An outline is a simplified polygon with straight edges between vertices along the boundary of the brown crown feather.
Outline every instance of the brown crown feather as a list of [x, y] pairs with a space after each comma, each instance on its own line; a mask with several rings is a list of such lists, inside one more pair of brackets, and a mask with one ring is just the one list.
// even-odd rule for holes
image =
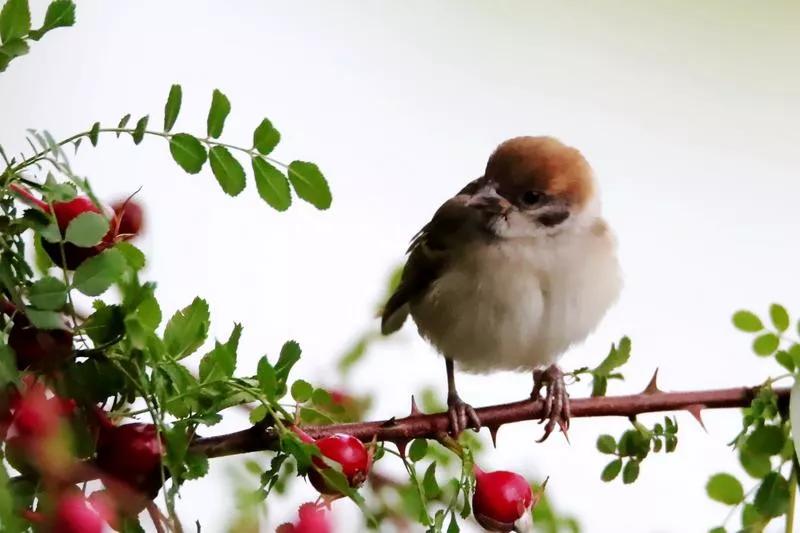
[[594, 193], [594, 184], [591, 167], [579, 151], [551, 137], [522, 136], [510, 139], [500, 144], [488, 160], [485, 175], [486, 180], [497, 183], [498, 192], [513, 202], [527, 190], [536, 190], [564, 200], [578, 208], [584, 206]]

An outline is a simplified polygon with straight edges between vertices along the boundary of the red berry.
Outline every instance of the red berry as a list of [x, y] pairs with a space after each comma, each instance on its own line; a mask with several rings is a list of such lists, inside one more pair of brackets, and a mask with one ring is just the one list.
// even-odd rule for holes
[[36, 370], [46, 370], [56, 368], [65, 361], [71, 358], [73, 347], [73, 333], [65, 329], [41, 330], [31, 325], [27, 318], [18, 313], [14, 318], [12, 327], [9, 333], [8, 344], [16, 354], [17, 367], [21, 370], [29, 368]]
[[330, 533], [332, 529], [327, 514], [323, 508], [313, 503], [304, 503], [298, 509], [298, 513], [299, 519], [294, 528], [294, 533]]
[[[105, 472], [118, 480], [126, 483], [132, 487], [149, 493], [160, 486], [160, 470], [162, 455], [162, 444], [158, 437], [155, 424], [132, 423], [111, 428], [102, 428], [98, 441], [97, 450], [97, 464]], [[158, 483], [157, 487], [153, 487], [154, 483]]]
[[299, 520], [294, 523], [286, 523], [281, 525], [276, 529], [276, 533], [330, 533], [332, 530], [328, 515], [323, 508], [314, 503], [309, 502], [301, 505], [298, 509]]
[[15, 410], [12, 426], [18, 435], [24, 438], [40, 438], [52, 435], [56, 432], [63, 412], [59, 397], [47, 398], [45, 388], [41, 385], [32, 387], [25, 392], [18, 402]]
[[532, 504], [532, 492], [527, 480], [518, 474], [506, 471], [484, 472], [475, 467], [476, 485], [473, 500], [474, 517], [485, 528], [490, 531], [507, 532], [513, 530], [515, 522], [524, 516]]
[[101, 210], [94, 204], [90, 198], [82, 196], [77, 196], [71, 200], [63, 202], [53, 202], [52, 209], [62, 234], [65, 233], [69, 224], [73, 219], [82, 214], [88, 212], [101, 213]]
[[[74, 270], [87, 259], [96, 256], [113, 243], [116, 235], [113, 220], [111, 226], [101, 242], [97, 245], [89, 247], [80, 247], [70, 243], [53, 243], [42, 239], [42, 247], [54, 263], [69, 270]], [[79, 215], [88, 212], [103, 213], [88, 197], [79, 196], [65, 202], [54, 202], [52, 209], [63, 237], [70, 222]], [[64, 254], [63, 259], [61, 254], [62, 246]], [[46, 211], [50, 210], [48, 205]]]
[[128, 199], [129, 200], [119, 201], [111, 205], [118, 218], [118, 229], [117, 233], [121, 235], [128, 235], [133, 236], [138, 235], [141, 231], [143, 223], [143, 210], [140, 204], [132, 200]]
[[328, 392], [330, 392], [331, 402], [335, 405], [343, 406], [351, 403], [354, 401], [352, 396], [344, 392], [336, 390], [332, 390]]
[[104, 515], [106, 509], [98, 509], [80, 493], [75, 493], [62, 496], [57, 505], [54, 516], [52, 533], [102, 533], [106, 523]]
[[[370, 457], [365, 445], [358, 439], [348, 434], [336, 434], [316, 441], [315, 443], [323, 456], [340, 464], [342, 468], [342, 472], [347, 479], [350, 487], [357, 488], [365, 481], [370, 468]], [[315, 468], [309, 472], [309, 478], [313, 486], [320, 492], [324, 494], [335, 494], [339, 492], [335, 489], [329, 486], [323, 477]], [[314, 457], [313, 461], [318, 469], [325, 469], [329, 466], [319, 457]]]

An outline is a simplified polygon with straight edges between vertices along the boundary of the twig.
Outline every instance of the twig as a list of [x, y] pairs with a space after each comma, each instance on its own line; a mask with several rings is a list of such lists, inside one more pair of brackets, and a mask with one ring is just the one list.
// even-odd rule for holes
[[[640, 394], [620, 396], [585, 398], [570, 400], [571, 418], [611, 416], [631, 417], [639, 414], [652, 412], [686, 410], [696, 416], [703, 409], [740, 408], [749, 406], [760, 387], [740, 387], [703, 391], [677, 392], [664, 392], [651, 388]], [[402, 446], [416, 438], [437, 439], [440, 433], [447, 431], [449, 423], [447, 413], [418, 414], [398, 419], [379, 421], [303, 427], [304, 431], [316, 439], [338, 433], [347, 433], [369, 443], [374, 437], [379, 441], [389, 441]], [[211, 458], [265, 450], [276, 450], [279, 444], [276, 433], [270, 428], [253, 427], [248, 429], [223, 435], [195, 439], [190, 447], [193, 452], [202, 453]], [[495, 432], [502, 425], [540, 418], [544, 407], [541, 400], [527, 400], [519, 402], [484, 407], [476, 410], [484, 426]], [[781, 402], [788, 401], [790, 388], [775, 388], [775, 392]]]

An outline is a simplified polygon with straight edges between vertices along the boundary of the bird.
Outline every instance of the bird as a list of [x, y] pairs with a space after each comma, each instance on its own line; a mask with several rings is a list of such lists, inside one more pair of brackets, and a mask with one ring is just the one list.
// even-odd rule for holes
[[570, 414], [564, 374], [556, 363], [570, 347], [586, 339], [618, 298], [622, 285], [622, 278], [615, 235], [602, 215], [597, 183], [591, 166], [579, 150], [549, 136], [520, 136], [501, 142], [488, 159], [483, 175], [473, 180], [440, 206], [428, 223], [412, 238], [399, 283], [381, 311], [381, 331], [385, 336], [398, 331], [410, 314], [421, 335], [445, 358], [449, 431], [456, 436], [468, 427], [480, 430], [481, 422], [474, 408], [460, 398], [455, 385], [455, 364], [461, 371], [483, 374], [504, 370], [532, 372], [533, 384], [529, 398], [545, 402], [540, 424], [546, 422], [541, 442], [557, 427], [567, 436]]

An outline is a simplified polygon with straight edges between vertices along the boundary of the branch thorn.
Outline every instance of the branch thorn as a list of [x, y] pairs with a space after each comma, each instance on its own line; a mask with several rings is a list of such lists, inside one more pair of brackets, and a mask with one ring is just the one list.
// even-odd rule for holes
[[412, 417], [419, 416], [423, 414], [419, 409], [414, 396], [413, 394], [411, 397], [411, 412], [409, 416]]
[[496, 426], [489, 426], [489, 430], [493, 446], [493, 448], [497, 449], [497, 434], [499, 430], [500, 426], [498, 425]]
[[702, 411], [706, 406], [702, 404], [693, 404], [685, 407], [685, 410], [689, 412], [697, 421], [701, 426], [706, 433], [709, 433], [702, 419], [701, 414]]
[[658, 387], [657, 381], [659, 368], [656, 368], [649, 382], [641, 394], [650, 395], [664, 392]]

